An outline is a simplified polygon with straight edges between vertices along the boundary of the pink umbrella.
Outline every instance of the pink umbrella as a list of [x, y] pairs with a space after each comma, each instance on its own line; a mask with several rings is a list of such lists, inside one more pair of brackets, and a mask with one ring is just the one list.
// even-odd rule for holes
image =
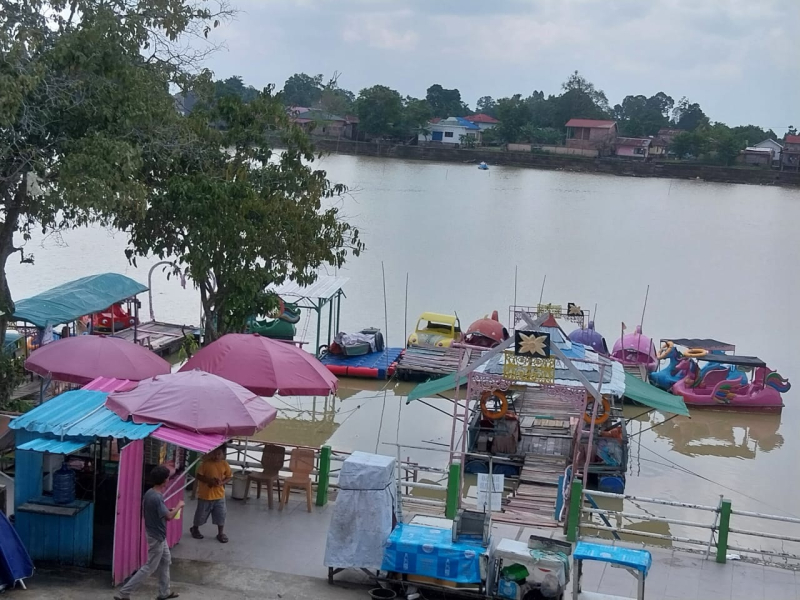
[[159, 423], [206, 434], [238, 435], [249, 436], [260, 430], [277, 417], [277, 411], [268, 402], [237, 384], [212, 374], [196, 371], [190, 371], [154, 377], [140, 382], [136, 388], [130, 391], [111, 393], [104, 405], [123, 419], [131, 418], [134, 423], [154, 424]]
[[291, 344], [274, 340], [255, 334], [227, 334], [200, 350], [182, 367], [181, 371], [199, 369], [235, 382], [261, 396], [271, 396], [275, 394], [308, 396], [334, 394], [338, 387], [338, 380], [323, 364], [312, 355]]
[[78, 384], [86, 384], [99, 377], [122, 379], [138, 381], [159, 375], [170, 373], [171, 367], [169, 363], [146, 348], [120, 338], [89, 335], [84, 335], [62, 339], [43, 346], [33, 352], [25, 363], [25, 368], [42, 376], [51, 376], [54, 380]]

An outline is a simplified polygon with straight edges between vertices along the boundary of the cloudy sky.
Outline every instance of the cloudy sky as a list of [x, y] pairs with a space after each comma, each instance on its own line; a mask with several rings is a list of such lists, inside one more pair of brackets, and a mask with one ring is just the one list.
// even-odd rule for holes
[[432, 83], [458, 88], [472, 108], [480, 95], [500, 97], [537, 90], [555, 94], [569, 73], [577, 69], [606, 93], [612, 106], [626, 95], [666, 92], [677, 101], [683, 95], [700, 104], [710, 118], [733, 125], [752, 123], [783, 133], [788, 125], [800, 125], [800, 0], [451, 0], [229, 0], [239, 11], [236, 18], [211, 34], [227, 46], [210, 59], [217, 78], [239, 75], [257, 88], [272, 82], [280, 89], [287, 77], [297, 72], [332, 74], [340, 71], [340, 86], [356, 91], [379, 82], [404, 94], [421, 97]]

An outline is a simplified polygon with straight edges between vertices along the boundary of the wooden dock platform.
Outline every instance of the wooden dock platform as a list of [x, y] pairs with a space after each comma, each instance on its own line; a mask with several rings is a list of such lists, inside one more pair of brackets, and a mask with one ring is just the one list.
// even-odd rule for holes
[[482, 356], [484, 350], [471, 348], [444, 348], [413, 346], [406, 349], [398, 361], [396, 371], [399, 378], [403, 379], [418, 380], [442, 377], [459, 370], [476, 361]]
[[[136, 333], [136, 342], [161, 356], [171, 355], [179, 351], [187, 335], [193, 335], [199, 338], [200, 334], [199, 328], [193, 326], [172, 324], [156, 321], [150, 321], [138, 325]], [[130, 328], [116, 333], [115, 336], [134, 342], [134, 329]]]

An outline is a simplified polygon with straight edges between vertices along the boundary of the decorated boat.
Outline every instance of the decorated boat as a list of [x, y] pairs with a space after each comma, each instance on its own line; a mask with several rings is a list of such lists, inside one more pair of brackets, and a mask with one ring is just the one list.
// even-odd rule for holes
[[637, 326], [634, 333], [626, 334], [616, 341], [613, 347], [611, 356], [619, 361], [625, 366], [635, 366], [640, 365], [644, 367], [648, 373], [655, 371], [658, 366], [658, 360], [654, 344], [651, 338], [643, 334], [641, 326]]
[[[649, 379], [652, 384], [668, 392], [676, 382], [688, 376], [696, 381], [698, 374], [702, 378], [709, 370], [722, 368], [723, 362], [709, 362], [701, 369], [692, 358], [701, 357], [712, 354], [718, 357], [729, 356], [725, 353], [735, 351], [735, 346], [712, 339], [682, 338], [661, 340], [662, 345], [658, 357], [659, 361], [668, 360], [667, 365], [663, 368], [650, 374]], [[732, 380], [737, 380], [743, 385], [747, 384], [747, 375], [735, 364], [724, 364], [728, 370], [727, 379]], [[683, 352], [678, 346], [689, 346]]]
[[88, 327], [90, 320], [92, 333], [105, 333], [118, 332], [130, 328], [139, 323], [137, 318], [126, 310], [121, 303], [117, 303], [105, 310], [82, 318], [83, 323]]
[[[783, 407], [782, 395], [792, 387], [789, 381], [767, 366], [765, 362], [756, 357], [710, 353], [695, 359], [713, 363], [710, 369], [699, 369], [688, 364], [684, 367], [690, 374], [678, 381], [672, 386], [672, 394], [681, 395], [687, 405], [720, 409], [779, 410]], [[750, 382], [740, 377], [731, 378], [731, 366], [754, 369]], [[695, 362], [684, 358], [683, 363]]]
[[300, 321], [301, 312], [297, 305], [285, 302], [283, 299], [279, 299], [279, 305], [274, 318], [269, 318], [260, 320], [254, 317], [247, 324], [247, 332], [257, 334], [274, 339], [293, 340], [296, 333], [296, 323]]
[[573, 331], [569, 334], [570, 341], [581, 344], [590, 348], [599, 354], [608, 355], [608, 350], [605, 338], [595, 329], [594, 321], [589, 321], [588, 326], [577, 329]]
[[470, 345], [488, 348], [492, 348], [496, 346], [509, 338], [508, 330], [499, 321], [498, 311], [494, 310], [491, 317], [487, 315], [471, 324], [468, 328], [464, 338], [465, 343]]

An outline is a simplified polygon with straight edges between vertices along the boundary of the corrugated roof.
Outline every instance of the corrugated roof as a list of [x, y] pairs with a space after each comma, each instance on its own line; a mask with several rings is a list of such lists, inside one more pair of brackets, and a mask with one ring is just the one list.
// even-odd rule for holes
[[784, 143], [787, 144], [800, 144], [800, 135], [786, 135], [784, 139]]
[[566, 124], [567, 127], [606, 128], [611, 128], [617, 123], [612, 120], [602, 120], [588, 119], [574, 118], [569, 120]]
[[294, 282], [289, 281], [279, 286], [274, 286], [270, 288], [273, 292], [282, 297], [308, 298], [311, 299], [328, 299], [332, 297], [341, 289], [350, 278], [347, 277], [322, 275], [318, 277], [317, 281], [308, 286], [302, 286]]
[[474, 123], [482, 123], [495, 124], [499, 123], [499, 120], [486, 114], [480, 113], [478, 114], [469, 116], [464, 118]]
[[125, 421], [104, 406], [108, 392], [81, 389], [67, 392], [46, 402], [10, 422], [11, 429], [69, 437], [106, 437], [136, 439], [146, 438], [161, 425], [140, 425]]
[[205, 434], [179, 429], [175, 429], [165, 426], [161, 426], [151, 436], [155, 438], [190, 450], [206, 453], [224, 444], [228, 440], [225, 436], [217, 434]]
[[652, 139], [646, 138], [617, 137], [616, 143], [618, 146], [643, 147], [649, 147]]
[[80, 450], [86, 446], [92, 443], [92, 439], [73, 439], [61, 441], [60, 439], [48, 437], [39, 437], [18, 446], [17, 450], [25, 450], [41, 452], [48, 452], [54, 454], [71, 454]]
[[98, 377], [81, 388], [81, 389], [99, 391], [109, 393], [117, 391], [125, 391], [134, 387], [136, 387], [137, 383], [126, 379], [121, 379], [102, 377]]
[[761, 147], [746, 147], [744, 151], [748, 152], [763, 154], [771, 154], [774, 152], [771, 148]]

